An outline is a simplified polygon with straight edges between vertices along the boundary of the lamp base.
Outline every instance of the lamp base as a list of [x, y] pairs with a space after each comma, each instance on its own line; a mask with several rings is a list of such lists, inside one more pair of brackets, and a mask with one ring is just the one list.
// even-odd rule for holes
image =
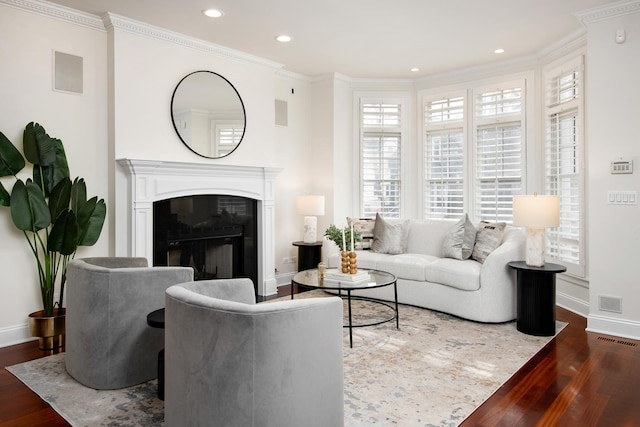
[[313, 216], [304, 216], [304, 228], [303, 243], [315, 243], [317, 238], [317, 217]]
[[526, 239], [526, 258], [525, 262], [527, 266], [538, 267], [543, 267], [545, 263], [546, 237], [546, 233], [544, 228], [527, 228], [526, 231], [527, 234]]

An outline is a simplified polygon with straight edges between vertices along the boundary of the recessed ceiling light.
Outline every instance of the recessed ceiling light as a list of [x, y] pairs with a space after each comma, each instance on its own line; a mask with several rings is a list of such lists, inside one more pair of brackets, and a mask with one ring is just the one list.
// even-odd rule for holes
[[500, 48], [499, 48], [495, 50], [494, 53], [499, 54], [504, 53], [505, 51], [504, 49]]
[[205, 16], [213, 18], [218, 18], [223, 16], [225, 14], [221, 11], [216, 9], [207, 9], [202, 12]]
[[292, 37], [282, 34], [284, 35], [279, 35], [275, 37], [275, 40], [279, 41], [277, 42], [285, 43], [290, 42], [292, 39]]
[[414, 67], [409, 70], [413, 72], [418, 72], [420, 69], [416, 67]]

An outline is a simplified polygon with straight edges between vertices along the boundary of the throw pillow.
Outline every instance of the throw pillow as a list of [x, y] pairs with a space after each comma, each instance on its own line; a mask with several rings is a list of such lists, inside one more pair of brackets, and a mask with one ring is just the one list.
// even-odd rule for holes
[[489, 254], [500, 245], [506, 224], [507, 223], [490, 223], [487, 221], [480, 221], [479, 228], [476, 236], [476, 240], [472, 255], [472, 259], [477, 261], [483, 263]]
[[352, 224], [355, 231], [360, 231], [361, 241], [355, 244], [357, 250], [367, 250], [371, 249], [371, 245], [373, 240], [374, 235], [375, 219], [373, 218], [360, 218], [362, 219], [347, 217], [347, 224], [350, 228]]
[[445, 237], [443, 245], [443, 256], [445, 257], [463, 260], [470, 258], [472, 254], [476, 236], [476, 229], [469, 220], [467, 214], [465, 214], [464, 218], [458, 221]]
[[401, 254], [406, 252], [407, 240], [409, 228], [409, 220], [405, 220], [390, 222], [377, 214], [375, 222], [373, 242], [371, 248], [372, 252], [394, 254]]

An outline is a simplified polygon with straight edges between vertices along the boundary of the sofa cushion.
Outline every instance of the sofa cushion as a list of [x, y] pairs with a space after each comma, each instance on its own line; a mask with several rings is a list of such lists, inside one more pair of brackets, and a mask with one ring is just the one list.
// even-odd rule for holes
[[409, 220], [394, 221], [390, 222], [376, 213], [374, 232], [374, 237], [371, 248], [372, 251], [377, 253], [400, 254], [406, 252], [407, 239], [409, 227]]
[[504, 222], [498, 223], [492, 223], [485, 221], [481, 221], [478, 228], [478, 231], [476, 235], [476, 239], [471, 258], [482, 263], [490, 253], [500, 245], [506, 225]]
[[476, 236], [476, 230], [472, 223], [469, 221], [467, 213], [463, 218], [457, 222], [447, 235], [443, 243], [443, 256], [460, 260], [471, 258]]
[[440, 259], [434, 256], [421, 254], [408, 253], [391, 256], [388, 256], [379, 260], [376, 265], [377, 269], [394, 274], [397, 278], [422, 282], [426, 281], [426, 275], [425, 271], [431, 264]]
[[427, 282], [437, 283], [463, 290], [474, 291], [480, 289], [480, 271], [482, 264], [473, 260], [466, 260], [462, 261], [449, 258], [441, 258], [430, 264], [425, 270], [425, 274]]
[[354, 230], [360, 232], [361, 241], [355, 243], [356, 250], [370, 250], [374, 235], [375, 218], [355, 218], [347, 217], [347, 224], [349, 227], [353, 226]]

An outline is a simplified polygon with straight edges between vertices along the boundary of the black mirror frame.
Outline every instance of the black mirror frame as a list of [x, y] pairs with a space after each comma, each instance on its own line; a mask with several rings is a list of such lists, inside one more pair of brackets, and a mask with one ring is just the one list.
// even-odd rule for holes
[[[226, 157], [233, 153], [243, 141], [246, 131], [247, 118], [244, 103], [239, 93], [233, 84], [225, 77], [215, 72], [207, 70], [197, 70], [186, 75], [178, 82], [172, 94], [170, 106], [170, 113], [173, 127], [178, 137], [185, 146], [196, 155], [210, 159], [218, 159]], [[214, 157], [208, 156], [198, 152], [191, 147], [181, 136], [176, 125], [176, 120], [174, 116], [173, 109], [174, 100], [177, 92], [181, 84], [189, 77], [198, 73], [209, 73], [219, 77], [225, 81], [233, 90], [237, 96], [243, 111], [244, 123], [242, 136], [234, 148], [225, 155]]]

